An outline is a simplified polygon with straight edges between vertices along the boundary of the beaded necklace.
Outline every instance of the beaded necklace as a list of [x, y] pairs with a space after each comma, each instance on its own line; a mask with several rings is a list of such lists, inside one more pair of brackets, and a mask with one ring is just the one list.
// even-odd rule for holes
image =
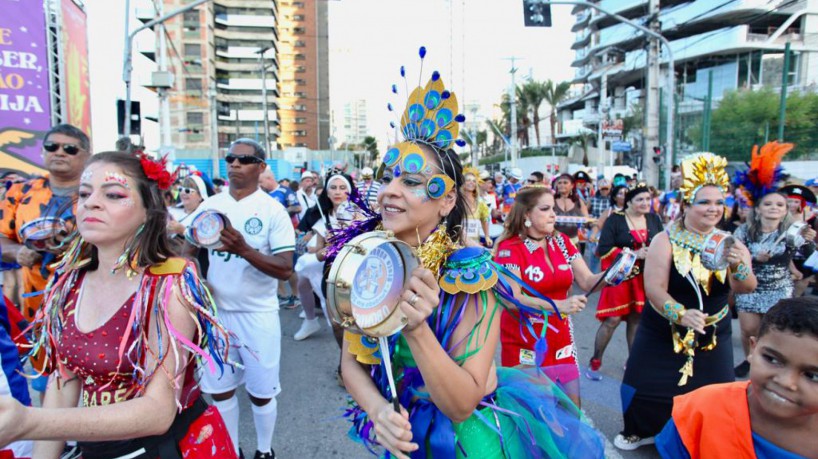
[[683, 277], [692, 272], [693, 277], [708, 296], [713, 276], [722, 283], [725, 283], [726, 279], [727, 270], [711, 271], [704, 267], [701, 263], [700, 255], [704, 241], [709, 234], [699, 234], [684, 228], [680, 222], [676, 222], [666, 229], [672, 248], [673, 261], [677, 271]]

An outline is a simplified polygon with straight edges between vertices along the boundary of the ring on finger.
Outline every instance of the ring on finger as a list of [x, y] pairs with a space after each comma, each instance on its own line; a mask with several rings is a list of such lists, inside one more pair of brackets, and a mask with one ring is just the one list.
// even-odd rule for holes
[[419, 299], [419, 296], [416, 292], [408, 301], [409, 304], [413, 307], [415, 307], [416, 304]]

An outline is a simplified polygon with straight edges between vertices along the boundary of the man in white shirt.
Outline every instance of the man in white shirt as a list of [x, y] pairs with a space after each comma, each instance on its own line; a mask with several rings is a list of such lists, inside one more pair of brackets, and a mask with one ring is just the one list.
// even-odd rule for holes
[[254, 459], [268, 459], [276, 457], [271, 447], [277, 412], [276, 395], [280, 392], [279, 369], [281, 334], [278, 299], [276, 294], [278, 279], [288, 279], [293, 271], [294, 230], [287, 212], [282, 205], [259, 187], [259, 177], [267, 166], [264, 160], [266, 156], [263, 146], [250, 139], [238, 139], [231, 146], [227, 156], [229, 191], [208, 198], [200, 206], [201, 210], [213, 209], [225, 214], [229, 222], [221, 234], [222, 248], [209, 250], [208, 281], [218, 308], [220, 322], [239, 338], [237, 343], [231, 343], [230, 360], [244, 366], [226, 366], [222, 375], [203, 372], [201, 383], [202, 390], [211, 395], [223, 418], [237, 451], [238, 443], [239, 407], [235, 392], [239, 385], [244, 384], [251, 401], [258, 446]]
[[308, 171], [303, 171], [299, 185], [299, 189], [296, 193], [301, 210], [299, 213], [299, 221], [303, 218], [309, 208], [313, 207], [318, 202], [314, 192], [317, 177], [312, 173]]

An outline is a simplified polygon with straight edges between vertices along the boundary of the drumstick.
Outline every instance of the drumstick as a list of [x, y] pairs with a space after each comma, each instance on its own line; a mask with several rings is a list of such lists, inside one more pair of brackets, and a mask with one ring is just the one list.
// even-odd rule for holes
[[392, 374], [391, 358], [389, 351], [388, 339], [385, 337], [379, 337], [379, 345], [381, 354], [383, 359], [392, 398], [392, 402], [395, 412], [400, 413], [400, 406], [395, 385], [393, 373]]
[[590, 295], [603, 281], [608, 273], [616, 264], [622, 256], [622, 252], [620, 252], [612, 263], [603, 273], [603, 274], [592, 287], [588, 291], [585, 295], [586, 297]]

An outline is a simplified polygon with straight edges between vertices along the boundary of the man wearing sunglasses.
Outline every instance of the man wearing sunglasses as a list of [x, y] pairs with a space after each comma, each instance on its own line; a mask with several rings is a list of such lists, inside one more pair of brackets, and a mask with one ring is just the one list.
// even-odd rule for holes
[[238, 139], [232, 144], [226, 157], [228, 176], [228, 191], [210, 197], [199, 206], [200, 210], [216, 210], [225, 215], [228, 221], [221, 233], [221, 247], [209, 250], [208, 282], [219, 310], [221, 324], [237, 337], [241, 347], [230, 347], [230, 361], [243, 365], [228, 368], [220, 375], [204, 370], [201, 381], [201, 389], [213, 397], [237, 450], [239, 438], [239, 404], [235, 393], [238, 386], [244, 384], [250, 398], [257, 439], [256, 459], [273, 458], [272, 441], [277, 414], [276, 396], [280, 392], [279, 373], [281, 334], [277, 293], [278, 282], [289, 278], [293, 274], [294, 229], [286, 209], [275, 199], [260, 188], [259, 179], [266, 167], [266, 153], [260, 144], [250, 139]]
[[[87, 135], [76, 127], [66, 124], [54, 126], [44, 137], [43, 148], [44, 166], [48, 173], [43, 177], [37, 177], [11, 186], [0, 206], [0, 239], [3, 261], [16, 262], [23, 267], [23, 281], [24, 293], [40, 292], [44, 289], [50, 274], [47, 268], [43, 268], [44, 257], [53, 259], [53, 255], [35, 251], [25, 247], [21, 230], [28, 222], [45, 217], [59, 217], [67, 221], [73, 228], [74, 217], [71, 202], [77, 191], [84, 164], [90, 156], [90, 141]], [[42, 300], [42, 295], [35, 295], [24, 298], [22, 311], [25, 318], [31, 322]]]
[[[80, 177], [85, 163], [90, 156], [90, 140], [86, 134], [72, 125], [62, 124], [53, 127], [44, 137], [43, 148], [44, 166], [48, 173], [43, 177], [37, 177], [11, 186], [0, 204], [0, 250], [3, 262], [15, 262], [22, 266], [22, 277], [23, 297], [21, 311], [26, 321], [32, 321], [43, 300], [42, 293], [52, 272], [49, 267], [61, 250], [56, 236], [47, 244], [54, 249], [46, 253], [26, 248], [23, 230], [28, 223], [48, 217], [58, 217], [62, 228], [66, 234], [73, 230], [75, 223], [73, 202], [79, 186]], [[43, 376], [32, 381], [32, 387], [42, 393], [45, 389], [47, 378]], [[52, 234], [64, 233], [55, 229]]]

